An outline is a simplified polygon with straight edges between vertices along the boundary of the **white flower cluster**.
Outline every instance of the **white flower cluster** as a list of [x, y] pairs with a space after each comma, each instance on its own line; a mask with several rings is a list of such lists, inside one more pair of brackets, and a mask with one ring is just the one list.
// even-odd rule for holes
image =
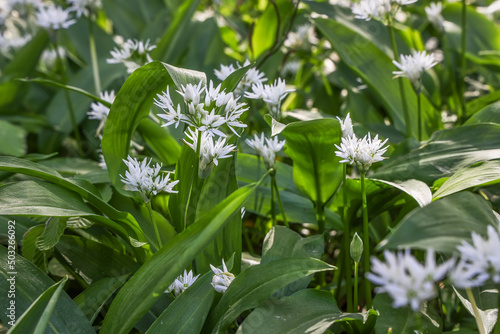
[[38, 25], [44, 28], [53, 30], [57, 30], [62, 28], [65, 29], [77, 22], [75, 19], [71, 18], [71, 9], [65, 9], [52, 3], [47, 3], [39, 6], [36, 15]]
[[[236, 146], [231, 144], [226, 144], [226, 138], [220, 136], [217, 140], [208, 132], [201, 132], [200, 150], [199, 171], [200, 177], [204, 179], [208, 177], [212, 170], [214, 165], [218, 166], [218, 159], [222, 159], [231, 157], [231, 152], [236, 149]], [[200, 131], [189, 129], [185, 136], [191, 141], [184, 141], [188, 146], [196, 152], [197, 152], [198, 139]]]
[[174, 281], [169, 287], [166, 292], [170, 292], [174, 293], [175, 297], [177, 297], [193, 284], [198, 279], [199, 275], [193, 277], [193, 272], [190, 270], [188, 274], [184, 269], [184, 274], [177, 277]]
[[437, 31], [443, 32], [444, 30], [444, 19], [442, 15], [442, 3], [440, 2], [436, 3], [432, 2], [429, 6], [425, 7], [425, 11], [428, 19]]
[[285, 81], [281, 79], [277, 79], [272, 85], [265, 84], [265, 85], [260, 82], [252, 85], [252, 92], [246, 92], [245, 97], [252, 99], [263, 99], [266, 103], [271, 115], [274, 119], [279, 120], [281, 115], [281, 102], [287, 95], [289, 93], [294, 91], [294, 89], [287, 89]]
[[374, 257], [371, 258], [372, 265], [371, 272], [366, 274], [366, 278], [379, 286], [374, 290], [378, 293], [388, 293], [393, 300], [393, 307], [397, 308], [409, 305], [414, 311], [418, 311], [422, 303], [435, 297], [437, 293], [435, 286], [435, 282], [442, 280], [453, 263], [453, 261], [448, 261], [440, 265], [436, 265], [434, 252], [431, 248], [427, 253], [425, 264], [419, 263], [415, 257], [407, 250], [403, 252], [394, 253], [387, 251], [384, 252], [385, 263]]
[[460, 253], [460, 259], [450, 274], [449, 278], [454, 285], [460, 288], [469, 288], [483, 285], [486, 281], [490, 279], [496, 284], [500, 283], [500, 221], [498, 227], [488, 226], [486, 239], [474, 232], [472, 234], [472, 244], [464, 241], [457, 248]]
[[102, 8], [102, 4], [101, 0], [67, 0], [68, 4], [70, 4], [70, 10], [75, 11], [76, 15], [79, 19], [82, 15], [89, 17], [90, 13], [95, 13], [98, 9]]
[[217, 292], [221, 293], [225, 293], [227, 289], [231, 283], [235, 278], [233, 274], [229, 272], [225, 264], [224, 260], [222, 260], [222, 264], [223, 268], [222, 270], [217, 268], [212, 265], [210, 265], [211, 268], [214, 274], [212, 278], [212, 282], [211, 284]]
[[157, 163], [154, 167], [150, 167], [151, 161], [146, 158], [141, 162], [140, 162], [135, 158], [128, 156], [127, 160], [123, 160], [128, 169], [125, 173], [125, 176], [120, 175], [123, 183], [125, 184], [124, 189], [131, 191], [138, 191], [145, 203], [149, 202], [153, 195], [156, 195], [160, 192], [177, 193], [173, 188], [179, 181], [170, 181], [170, 172], [168, 172], [163, 176], [160, 175], [162, 165]]
[[277, 135], [273, 139], [265, 138], [262, 132], [260, 137], [256, 134], [254, 135], [254, 139], [246, 139], [245, 142], [252, 148], [256, 150], [258, 155], [262, 158], [265, 164], [267, 169], [274, 168], [275, 164], [275, 159], [276, 153], [280, 151], [284, 147], [285, 141], [279, 141]]
[[[97, 130], [97, 134], [99, 134], [106, 122], [110, 110], [111, 109], [100, 102], [93, 102], [91, 105], [91, 110], [87, 114], [89, 117], [89, 119], [94, 119], [101, 120]], [[103, 100], [108, 102], [112, 104], [115, 98], [115, 93], [113, 89], [112, 91], [108, 92], [109, 91], [104, 91], [100, 93], [100, 98]]]
[[359, 168], [361, 173], [366, 173], [374, 162], [382, 161], [385, 157], [381, 156], [386, 152], [388, 147], [383, 147], [387, 140], [381, 141], [377, 135], [372, 140], [370, 133], [361, 139], [357, 138], [353, 132], [351, 119], [348, 113], [344, 122], [339, 119], [341, 125], [343, 136], [342, 135], [340, 146], [336, 145], [334, 146], [339, 150], [334, 153], [339, 157], [342, 158], [341, 163], [348, 163], [352, 165], [356, 164]]
[[[268, 80], [267, 79], [264, 73], [260, 71], [255, 68], [250, 68], [242, 78], [234, 92], [235, 96], [241, 97], [247, 90], [251, 88], [252, 84], [262, 83]], [[227, 77], [235, 71], [242, 67], [250, 65], [250, 63], [247, 59], [242, 66], [239, 63], [227, 65], [221, 65], [220, 70], [214, 70], [214, 74], [220, 81], [224, 81]]]
[[407, 77], [417, 92], [419, 91], [421, 84], [421, 77], [423, 72], [431, 68], [437, 64], [433, 55], [431, 54], [426, 54], [426, 51], [416, 51], [411, 55], [401, 55], [401, 61], [400, 63], [393, 60], [393, 62], [401, 71], [393, 71], [396, 77]]
[[149, 40], [145, 41], [147, 42], [139, 41], [136, 39], [129, 39], [124, 42], [118, 42], [120, 48], [115, 47], [110, 53], [112, 57], [107, 59], [107, 63], [111, 63], [114, 64], [118, 63], [122, 63], [126, 66], [128, 74], [134, 71], [138, 68], [144, 65], [153, 61], [149, 53], [151, 51], [156, 48], [156, 45], [151, 45]]
[[290, 32], [287, 36], [287, 38], [284, 43], [285, 47], [296, 50], [309, 50], [312, 45], [316, 45], [319, 41], [317, 37], [313, 26], [309, 24], [303, 24], [298, 27], [296, 31]]
[[397, 11], [401, 6], [411, 4], [416, 2], [418, 0], [361, 0], [360, 2], [354, 3], [351, 9], [353, 14], [355, 18], [364, 20], [368, 21], [373, 18], [381, 21], [386, 22], [394, 17]]

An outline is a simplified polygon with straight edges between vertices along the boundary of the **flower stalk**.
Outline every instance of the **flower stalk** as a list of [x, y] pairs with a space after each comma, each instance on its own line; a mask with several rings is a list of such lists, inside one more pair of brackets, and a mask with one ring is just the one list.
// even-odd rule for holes
[[469, 287], [465, 289], [470, 302], [473, 310], [476, 323], [480, 334], [486, 334], [485, 327], [480, 313], [479, 312], [474, 296], [471, 289]]
[[89, 28], [89, 44], [92, 67], [92, 70], [94, 82], [94, 85], [96, 94], [100, 94], [101, 90], [101, 84], [100, 80], [98, 63], [97, 56], [95, 38], [93, 23], [91, 19], [88, 20]]
[[158, 227], [156, 223], [155, 224], [154, 215], [153, 213], [151, 201], [150, 201], [146, 203], [149, 212], [151, 224], [153, 225], [157, 243], [157, 250], [159, 250], [161, 249], [163, 245], [161, 239]]
[[284, 209], [279, 191], [277, 184], [276, 177], [276, 173], [274, 169], [273, 168], [273, 172], [270, 173], [272, 185], [271, 183], [272, 190], [271, 188], [272, 193], [274, 189], [275, 193], [276, 191], [276, 195], [280, 209], [284, 225], [289, 228], [290, 227], [288, 223], [286, 215]]
[[[368, 272], [370, 265], [370, 257], [369, 236], [368, 213], [367, 207], [367, 203], [365, 181], [365, 173], [361, 173], [361, 186], [362, 200], [363, 222], [363, 233], [364, 255], [364, 268], [365, 272]], [[365, 279], [364, 281], [365, 285], [366, 306], [369, 310], [372, 306], [371, 285], [370, 280]]]
[[[346, 241], [350, 239], [350, 223], [347, 219], [348, 214], [347, 193], [347, 165], [343, 163], [343, 184], [342, 188], [343, 194], [343, 204], [342, 217], [344, 224], [344, 237], [345, 241], [344, 246], [344, 256], [346, 263], [345, 267], [346, 289], [346, 295], [347, 309], [349, 312], [353, 311], [352, 288], [352, 270], [349, 259], [350, 250], [349, 249], [349, 243]], [[357, 277], [355, 277], [355, 281], [354, 286], [357, 290]], [[357, 298], [355, 296], [354, 302], [357, 306]]]
[[458, 118], [463, 122], [466, 115], [466, 109], [465, 96], [466, 86], [465, 82], [466, 72], [466, 31], [467, 25], [466, 4], [466, 0], [462, 0], [461, 24], [462, 28], [461, 41], [461, 81], [460, 79], [461, 87], [461, 94], [460, 98], [461, 106], [461, 113]]

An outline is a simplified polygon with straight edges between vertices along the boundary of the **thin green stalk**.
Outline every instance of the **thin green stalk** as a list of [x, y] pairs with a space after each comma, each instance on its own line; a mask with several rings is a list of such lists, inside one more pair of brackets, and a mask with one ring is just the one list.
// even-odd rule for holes
[[94, 81], [94, 85], [96, 94], [98, 97], [101, 91], [101, 84], [100, 80], [98, 63], [97, 56], [95, 40], [93, 25], [93, 21], [89, 19], [89, 43], [91, 59], [92, 68]]
[[342, 188], [343, 194], [343, 204], [342, 217], [344, 224], [344, 238], [346, 241], [344, 244], [344, 255], [346, 267], [345, 273], [346, 283], [346, 289], [347, 309], [349, 312], [353, 312], [352, 287], [352, 274], [350, 262], [350, 251], [349, 247], [350, 233], [350, 223], [347, 219], [348, 214], [347, 197], [347, 189], [346, 185], [347, 179], [347, 164], [343, 164], [343, 184]]
[[460, 79], [461, 85], [461, 100], [460, 98], [462, 113], [459, 118], [462, 123], [466, 115], [465, 91], [466, 89], [465, 79], [466, 75], [466, 31], [467, 25], [466, 16], [467, 18], [466, 11], [466, 0], [462, 0], [462, 21], [461, 50], [461, 81]]
[[[361, 187], [362, 197], [363, 219], [363, 233], [364, 255], [364, 273], [368, 272], [370, 265], [370, 251], [368, 218], [367, 201], [366, 197], [365, 180], [365, 175], [364, 171], [361, 175]], [[364, 281], [365, 283], [366, 305], [367, 309], [370, 309], [372, 305], [371, 285], [369, 280], [365, 279]]]
[[417, 99], [417, 108], [418, 114], [417, 112], [418, 118], [418, 138], [419, 142], [422, 141], [422, 124], [421, 105], [421, 93], [419, 90], [417, 93], [416, 91]]
[[358, 290], [358, 262], [355, 262], [354, 267], [354, 305], [356, 305], [356, 312], [359, 311], [359, 307]]
[[272, 221], [272, 225], [273, 227], [276, 226], [276, 215], [275, 200], [274, 195], [275, 191], [274, 190], [274, 186], [272, 182], [271, 185], [271, 209]]
[[283, 222], [285, 226], [289, 228], [290, 227], [288, 223], [287, 219], [282, 202], [277, 183], [275, 175], [271, 174], [271, 177], [274, 190], [275, 191], [277, 196], [278, 202], [283, 219]]
[[497, 292], [497, 296], [498, 300], [497, 309], [499, 313], [497, 317], [497, 321], [495, 325], [493, 333], [496, 334], [500, 334], [500, 287], [499, 285]]
[[150, 216], [150, 220], [154, 228], [155, 234], [157, 241], [157, 246], [158, 250], [162, 248], [162, 243], [160, 235], [157, 224], [155, 223], [153, 213], [151, 202], [150, 200], [148, 203], [147, 201], [147, 205]]
[[[407, 137], [412, 137], [411, 128], [411, 120], [405, 94], [403, 77], [399, 77], [398, 82], [402, 103], [404, 114], [405, 121], [406, 125]], [[390, 36], [395, 60], [400, 63], [400, 58], [397, 47], [394, 30], [391, 22], [389, 22], [387, 26]]]
[[476, 323], [480, 334], [486, 334], [485, 328], [480, 314], [472, 291], [470, 288], [466, 288], [466, 292], [473, 309], [474, 314]]

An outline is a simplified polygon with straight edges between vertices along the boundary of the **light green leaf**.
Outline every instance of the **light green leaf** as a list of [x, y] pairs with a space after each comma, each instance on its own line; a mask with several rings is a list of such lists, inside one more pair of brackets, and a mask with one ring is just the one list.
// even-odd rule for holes
[[327, 271], [336, 269], [335, 267], [316, 259], [310, 258], [286, 258], [275, 261], [250, 267], [237, 276], [228, 288], [217, 305], [210, 313], [204, 328], [205, 332], [219, 333], [224, 331], [240, 314], [249, 309], [261, 306], [264, 301], [271, 297], [274, 292], [299, 279], [317, 272]]
[[149, 119], [144, 119], [138, 125], [137, 129], [160, 161], [166, 165], [174, 165], [179, 159], [181, 152], [181, 147], [179, 143], [169, 132], [167, 128], [163, 127]]
[[0, 142], [5, 143], [9, 143], [0, 146], [0, 155], [7, 155], [16, 156], [18, 157], [26, 154], [26, 141], [25, 137], [27, 132], [22, 128], [14, 125], [6, 121], [0, 120], [0, 127], [3, 131], [0, 131]]
[[[255, 190], [256, 184], [238, 189], [212, 209], [204, 216], [175, 237], [148, 260], [120, 291], [111, 305], [103, 324], [101, 333], [128, 333], [136, 323], [148, 310], [181, 272], [188, 266], [198, 253], [212, 241], [230, 216], [241, 207], [247, 198]], [[157, 268], [164, 268], [162, 271]]]
[[436, 252], [452, 253], [462, 241], [471, 241], [471, 233], [475, 232], [484, 235], [488, 225], [496, 225], [497, 221], [487, 201], [479, 195], [465, 192], [451, 195], [433, 202], [425, 207], [415, 209], [406, 216], [402, 220], [393, 232], [379, 245], [383, 248], [388, 249], [418, 248], [422, 249], [433, 248]]
[[424, 183], [417, 180], [412, 179], [407, 181], [399, 182], [395, 182], [397, 183], [381, 180], [373, 180], [378, 181], [392, 186], [398, 189], [407, 193], [414, 198], [421, 207], [422, 207], [432, 202], [432, 194], [429, 187]]
[[434, 199], [436, 199], [447, 196], [465, 189], [481, 185], [492, 182], [500, 182], [500, 160], [493, 160], [476, 164], [460, 169], [441, 185], [434, 195]]

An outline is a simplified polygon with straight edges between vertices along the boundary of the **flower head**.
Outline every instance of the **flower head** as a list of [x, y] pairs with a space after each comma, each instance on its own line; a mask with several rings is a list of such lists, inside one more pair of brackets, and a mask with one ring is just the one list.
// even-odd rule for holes
[[[108, 116], [110, 108], [100, 102], [93, 102], [91, 105], [91, 110], [87, 114], [89, 117], [89, 119], [96, 119], [101, 121], [97, 130], [98, 135], [104, 126]], [[114, 90], [110, 91], [111, 92], [104, 91], [100, 93], [100, 98], [103, 100], [108, 102], [112, 104], [115, 98]]]
[[409, 305], [414, 311], [418, 311], [422, 303], [435, 297], [437, 293], [434, 283], [444, 278], [452, 262], [448, 261], [440, 265], [436, 265], [434, 252], [431, 248], [427, 253], [426, 261], [423, 265], [417, 261], [415, 257], [411, 255], [409, 251], [394, 253], [388, 251], [384, 251], [385, 263], [373, 256], [371, 260], [372, 264], [371, 268], [371, 272], [366, 274], [367, 279], [380, 286], [374, 290], [378, 293], [388, 293], [393, 300], [393, 307], [397, 308]]
[[[251, 86], [253, 84], [262, 83], [266, 81], [265, 74], [256, 69], [257, 68], [251, 67], [242, 78], [234, 92], [235, 97], [241, 97]], [[231, 64], [229, 65], [221, 65], [220, 70], [214, 70], [214, 73], [219, 80], [223, 81], [231, 74], [238, 69], [242, 67], [238, 62], [236, 65]], [[243, 65], [244, 67], [250, 65], [250, 61], [246, 60]]]
[[284, 147], [285, 141], [279, 141], [277, 136], [271, 139], [265, 137], [263, 132], [260, 137], [256, 134], [254, 135], [254, 139], [246, 139], [245, 142], [252, 148], [256, 150], [258, 155], [263, 158], [265, 164], [267, 169], [274, 168], [275, 164], [275, 159], [276, 153], [280, 151]]
[[305, 50], [309, 49], [313, 45], [318, 44], [318, 39], [315, 33], [313, 25], [308, 24], [304, 24], [299, 26], [298, 26], [297, 30], [288, 34], [287, 38], [284, 43], [287, 48]]
[[352, 121], [350, 117], [350, 113], [348, 113], [343, 122], [338, 116], [337, 119], [339, 120], [341, 127], [342, 133], [342, 137], [346, 138], [353, 137], [354, 135]]
[[420, 89], [421, 81], [421, 76], [424, 71], [431, 68], [437, 64], [433, 55], [431, 54], [427, 55], [425, 51], [416, 51], [411, 55], [401, 55], [401, 62], [392, 61], [401, 71], [393, 71], [396, 77], [407, 77], [410, 81], [416, 90]]
[[83, 15], [87, 17], [88, 17], [91, 12], [94, 12], [101, 8], [102, 8], [102, 4], [101, 0], [67, 0], [67, 1], [70, 5], [70, 10], [75, 11], [78, 18], [79, 18]]
[[418, 0], [362, 0], [358, 3], [354, 3], [352, 7], [352, 12], [356, 18], [368, 21], [373, 18], [385, 22], [390, 18], [394, 17], [396, 13], [401, 6], [410, 4], [415, 2]]
[[153, 62], [149, 52], [156, 48], [156, 45], [149, 45], [150, 41], [148, 40], [145, 42], [134, 39], [129, 39], [123, 43], [119, 43], [120, 48], [115, 47], [110, 53], [112, 57], [107, 59], [107, 63], [122, 63], [126, 66], [128, 74], [134, 71], [138, 68], [148, 63]]
[[149, 202], [153, 195], [156, 195], [160, 192], [177, 193], [173, 188], [179, 181], [170, 181], [170, 172], [163, 176], [159, 174], [162, 166], [161, 164], [157, 164], [153, 167], [150, 167], [151, 159], [148, 162], [147, 158], [140, 162], [135, 158], [128, 156], [127, 160], [123, 160], [128, 169], [125, 173], [125, 176], [120, 175], [123, 183], [125, 183], [124, 189], [131, 191], [138, 191], [145, 202]]
[[383, 141], [379, 140], [377, 135], [372, 139], [370, 133], [362, 139], [359, 139], [354, 136], [352, 137], [342, 137], [340, 146], [335, 145], [338, 150], [334, 153], [339, 157], [342, 158], [341, 163], [357, 164], [361, 173], [366, 173], [373, 163], [384, 160], [382, 156], [386, 151], [388, 147], [383, 147], [387, 140]]
[[442, 11], [442, 3], [440, 2], [436, 3], [432, 2], [428, 7], [425, 7], [425, 11], [428, 19], [435, 28], [440, 31], [444, 31], [444, 19], [441, 13]]
[[193, 277], [193, 272], [190, 270], [188, 274], [184, 269], [184, 274], [177, 277], [174, 281], [169, 287], [166, 292], [173, 292], [175, 295], [177, 297], [188, 288], [196, 281], [199, 276], [199, 275]]
[[284, 80], [278, 79], [271, 85], [264, 85], [260, 82], [252, 85], [252, 92], [246, 92], [245, 95], [247, 98], [254, 99], [263, 99], [266, 103], [272, 117], [278, 120], [280, 118], [281, 108], [281, 102], [287, 95], [289, 93], [294, 91], [294, 89], [286, 89], [286, 84]]
[[222, 260], [222, 264], [223, 268], [222, 270], [217, 268], [210, 264], [210, 266], [214, 274], [212, 278], [212, 282], [211, 284], [217, 292], [224, 293], [225, 293], [227, 289], [231, 283], [235, 278], [233, 274], [229, 272], [225, 264], [224, 260]]
[[39, 5], [36, 15], [37, 22], [39, 26], [49, 29], [55, 30], [62, 29], [60, 28], [66, 29], [73, 24], [76, 23], [76, 20], [71, 18], [69, 9], [64, 9], [51, 3], [47, 4]]

